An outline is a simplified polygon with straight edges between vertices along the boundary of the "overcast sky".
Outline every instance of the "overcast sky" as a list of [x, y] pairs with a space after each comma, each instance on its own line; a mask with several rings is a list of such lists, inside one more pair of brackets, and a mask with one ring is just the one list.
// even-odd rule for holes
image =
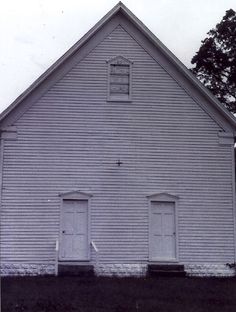
[[[116, 0], [12, 0], [1, 1], [0, 20], [0, 112], [4, 109], [66, 51], [119, 1]], [[206, 37], [206, 33], [220, 21], [227, 10], [231, 8], [236, 10], [236, 0], [124, 0], [123, 2], [158, 38], [188, 67], [193, 56], [200, 46], [202, 40]]]

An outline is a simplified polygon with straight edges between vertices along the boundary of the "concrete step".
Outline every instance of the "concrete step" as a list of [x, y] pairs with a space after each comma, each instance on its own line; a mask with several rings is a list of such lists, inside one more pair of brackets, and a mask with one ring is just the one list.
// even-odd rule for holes
[[58, 275], [61, 276], [77, 276], [86, 277], [90, 277], [94, 276], [94, 269], [93, 265], [87, 265], [69, 264], [58, 264]]
[[148, 275], [151, 276], [156, 276], [156, 277], [161, 276], [172, 277], [170, 276], [177, 277], [182, 277], [186, 276], [186, 272], [184, 270], [184, 265], [172, 264], [152, 264], [148, 265]]
[[166, 271], [171, 270], [180, 271], [184, 271], [184, 265], [178, 264], [149, 264], [148, 267], [150, 270], [157, 270], [155, 269], [164, 270], [168, 270]]

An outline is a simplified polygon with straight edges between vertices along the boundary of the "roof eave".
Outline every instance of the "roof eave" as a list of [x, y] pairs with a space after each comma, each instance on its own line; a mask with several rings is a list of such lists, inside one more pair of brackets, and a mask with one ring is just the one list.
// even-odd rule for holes
[[130, 19], [134, 21], [136, 25], [157, 48], [161, 49], [165, 56], [173, 63], [177, 65], [187, 79], [191, 81], [197, 88], [201, 92], [202, 92], [205, 96], [227, 120], [236, 131], [236, 119], [233, 114], [226, 109], [223, 104], [219, 102], [213, 94], [199, 81], [181, 61], [162, 43], [144, 24], [126, 7], [122, 3], [121, 7], [124, 11], [124, 12]]
[[41, 75], [21, 94], [0, 114], [0, 122], [21, 102], [48, 77], [60, 66], [66, 61], [66, 59], [70, 57], [92, 37], [104, 24], [112, 18], [112, 16], [116, 14], [120, 9], [124, 7], [124, 5], [120, 2], [114, 7], [101, 19], [78, 41], [65, 53], [55, 62]]

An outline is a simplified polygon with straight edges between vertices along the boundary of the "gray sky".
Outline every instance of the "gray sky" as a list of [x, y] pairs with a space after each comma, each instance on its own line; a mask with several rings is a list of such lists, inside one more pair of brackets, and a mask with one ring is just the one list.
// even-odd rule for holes
[[[83, 35], [119, 1], [116, 0], [19, 0], [2, 0], [0, 14], [0, 36], [1, 40], [0, 55], [0, 111], [2, 111], [51, 65], [75, 43]], [[124, 0], [123, 2], [158, 38], [188, 67], [193, 56], [200, 46], [202, 40], [206, 37], [206, 33], [220, 21], [227, 10], [231, 8], [236, 10], [236, 0]]]

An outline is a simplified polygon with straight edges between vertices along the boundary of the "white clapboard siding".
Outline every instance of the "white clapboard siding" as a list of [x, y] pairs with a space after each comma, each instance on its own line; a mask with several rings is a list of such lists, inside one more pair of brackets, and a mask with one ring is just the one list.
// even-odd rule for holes
[[[220, 128], [166, 72], [123, 28], [119, 26], [47, 92], [15, 123], [18, 131], [18, 139], [14, 141], [6, 141], [4, 159], [1, 238], [2, 238], [1, 256], [3, 262], [19, 262], [44, 263], [54, 261], [54, 246], [59, 230], [60, 204], [59, 193], [75, 190], [81, 190], [92, 194], [91, 205], [91, 238], [96, 244], [100, 252], [100, 262], [131, 263], [148, 260], [148, 204], [147, 195], [165, 191], [179, 196], [178, 222], [179, 242], [179, 261], [184, 262], [233, 262], [234, 256], [232, 193], [231, 147], [219, 145], [218, 134]], [[107, 61], [119, 55], [133, 62], [132, 75], [132, 102], [107, 102]], [[116, 163], [119, 158], [123, 163], [119, 168]]]

